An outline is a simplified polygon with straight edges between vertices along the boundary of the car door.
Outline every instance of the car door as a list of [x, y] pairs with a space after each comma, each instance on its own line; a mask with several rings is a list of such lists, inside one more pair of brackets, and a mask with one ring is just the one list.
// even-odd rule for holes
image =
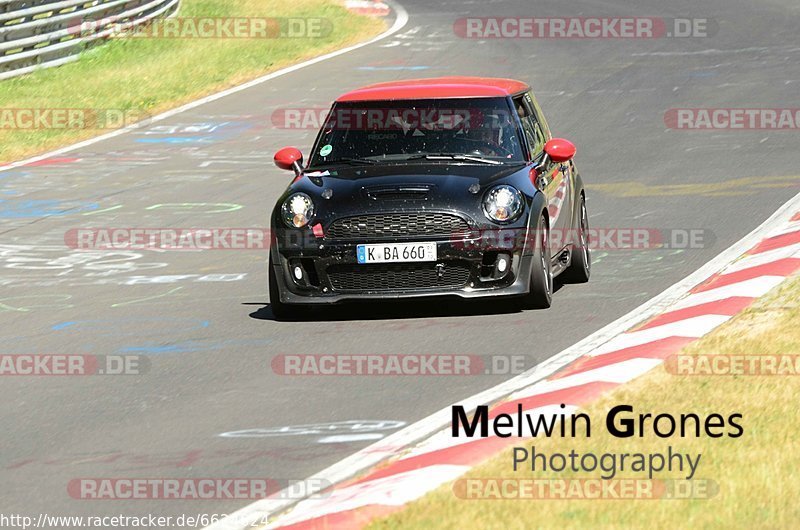
[[[563, 177], [563, 186], [564, 193], [561, 199], [559, 220], [564, 233], [564, 244], [567, 245], [571, 242], [570, 238], [574, 236], [572, 232], [575, 228], [573, 225], [573, 221], [580, 205], [575, 203], [576, 192], [575, 183], [575, 170], [573, 161], [560, 164], [559, 170]], [[538, 123], [541, 125], [546, 142], [553, 138], [549, 126], [540, 106], [532, 92], [528, 94]]]
[[536, 106], [531, 94], [527, 93], [515, 99], [514, 103], [520, 118], [530, 151], [531, 159], [538, 172], [538, 186], [543, 192], [547, 200], [549, 221], [551, 232], [552, 255], [555, 257], [566, 244], [562, 235], [566, 233], [570, 224], [568, 212], [569, 208], [569, 171], [564, 169], [562, 164], [553, 163], [545, 154], [544, 145], [551, 138], [546, 122], [536, 111]]

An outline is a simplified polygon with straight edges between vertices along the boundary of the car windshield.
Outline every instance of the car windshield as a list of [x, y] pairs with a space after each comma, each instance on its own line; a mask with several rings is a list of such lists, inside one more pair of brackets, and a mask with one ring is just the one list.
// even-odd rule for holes
[[461, 163], [495, 165], [524, 162], [524, 158], [518, 130], [506, 98], [481, 98], [477, 99], [442, 99], [403, 101], [374, 101], [336, 104], [331, 111], [317, 141], [310, 165], [315, 167], [336, 164], [364, 164], [457, 161]]

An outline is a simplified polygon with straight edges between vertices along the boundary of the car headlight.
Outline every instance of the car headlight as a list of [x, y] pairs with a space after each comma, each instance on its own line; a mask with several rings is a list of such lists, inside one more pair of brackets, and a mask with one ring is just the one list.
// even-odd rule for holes
[[282, 205], [282, 217], [287, 226], [297, 228], [301, 228], [307, 225], [310, 221], [314, 214], [314, 205], [311, 197], [304, 193], [295, 193], [287, 198]]
[[483, 202], [484, 214], [491, 220], [500, 223], [510, 222], [516, 219], [523, 212], [523, 200], [519, 191], [514, 187], [507, 185], [500, 185], [490, 189], [484, 197]]

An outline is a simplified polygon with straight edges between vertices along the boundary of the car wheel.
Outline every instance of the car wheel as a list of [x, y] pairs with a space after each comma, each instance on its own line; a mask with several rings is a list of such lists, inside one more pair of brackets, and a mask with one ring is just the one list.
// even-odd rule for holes
[[549, 230], [545, 218], [540, 216], [536, 231], [536, 246], [532, 262], [530, 284], [530, 289], [524, 300], [524, 309], [545, 309], [551, 307], [553, 287], [553, 279], [551, 265], [551, 251], [549, 241]]
[[275, 269], [271, 254], [269, 260], [269, 293], [270, 307], [274, 317], [277, 320], [294, 320], [303, 316], [305, 312], [303, 306], [283, 303], [280, 299], [280, 294], [277, 281]]
[[566, 282], [575, 283], [585, 283], [589, 281], [591, 270], [591, 258], [589, 234], [589, 224], [585, 198], [582, 194], [580, 207], [581, 209], [579, 226], [578, 227], [578, 246], [573, 246], [571, 252], [571, 264], [560, 277]]

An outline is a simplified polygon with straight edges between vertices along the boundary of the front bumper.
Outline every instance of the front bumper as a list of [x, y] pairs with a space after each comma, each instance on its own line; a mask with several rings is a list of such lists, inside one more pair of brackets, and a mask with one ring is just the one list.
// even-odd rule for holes
[[[303, 234], [288, 234], [302, 237], [288, 237], [284, 234], [272, 246], [272, 261], [282, 303], [291, 304], [333, 304], [349, 300], [396, 299], [454, 296], [466, 299], [476, 298], [525, 295], [529, 290], [532, 258], [526, 244], [527, 238], [498, 236], [470, 235], [461, 239], [413, 238], [360, 241], [332, 241]], [[356, 245], [363, 243], [397, 243], [401, 242], [436, 242], [438, 261], [426, 263], [403, 263], [387, 265], [357, 264]], [[496, 265], [502, 256], [509, 264], [505, 272], [499, 272]], [[301, 279], [295, 272], [299, 266], [301, 270]]]

